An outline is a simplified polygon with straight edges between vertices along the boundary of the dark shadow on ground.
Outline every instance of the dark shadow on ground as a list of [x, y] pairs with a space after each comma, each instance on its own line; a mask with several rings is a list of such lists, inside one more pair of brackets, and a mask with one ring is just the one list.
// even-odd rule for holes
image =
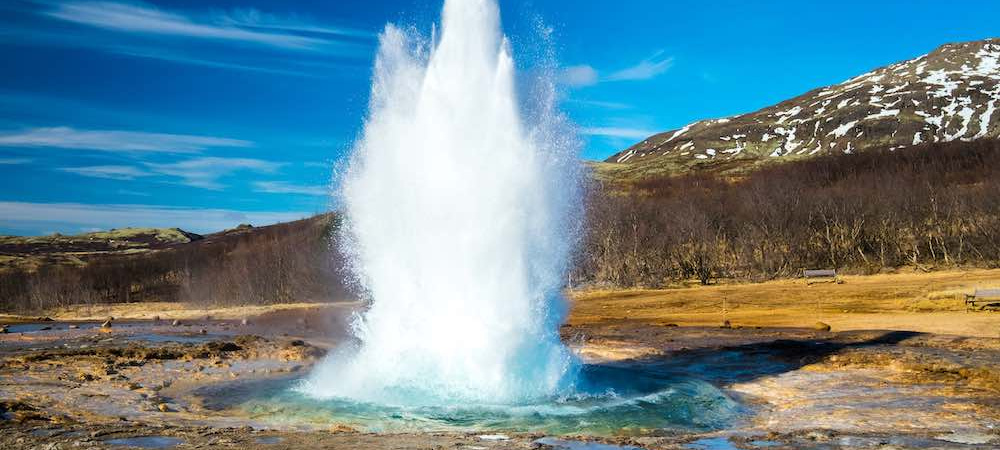
[[700, 379], [715, 384], [725, 384], [745, 382], [759, 378], [793, 371], [845, 350], [881, 346], [894, 346], [906, 340], [922, 335], [922, 333], [903, 331], [887, 331], [860, 340], [856, 333], [827, 338], [803, 339], [783, 339], [739, 345], [674, 351], [660, 356], [619, 361], [611, 363], [591, 365], [592, 370], [604, 371], [613, 368], [641, 373], [657, 378], [687, 377]]

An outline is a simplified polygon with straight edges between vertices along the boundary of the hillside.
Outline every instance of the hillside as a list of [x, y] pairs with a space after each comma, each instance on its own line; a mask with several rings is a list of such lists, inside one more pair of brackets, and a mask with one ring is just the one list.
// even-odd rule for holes
[[202, 236], [176, 228], [124, 228], [69, 236], [58, 234], [43, 236], [0, 236], [0, 270], [7, 268], [16, 268], [30, 270], [36, 269], [42, 264], [59, 262], [65, 264], [84, 265], [86, 261], [106, 255], [121, 254], [133, 254], [162, 249], [203, 239]]
[[835, 85], [814, 90], [797, 97], [752, 113], [727, 118], [698, 121], [682, 128], [654, 135], [598, 164], [599, 171], [629, 178], [643, 178], [696, 168], [727, 172], [765, 163], [801, 159], [820, 155], [853, 153], [875, 148], [902, 148], [929, 142], [965, 141], [1000, 136], [1000, 114], [995, 113], [1000, 103], [1000, 38], [945, 45], [926, 55], [880, 68]]
[[240, 304], [266, 304], [293, 301], [329, 300], [344, 291], [339, 271], [342, 264], [330, 243], [337, 221], [333, 214], [323, 214], [306, 219], [262, 227], [243, 226], [202, 236], [175, 229], [150, 229], [130, 228], [72, 236], [53, 235], [42, 237], [0, 237], [0, 311], [40, 310], [47, 307], [79, 304], [148, 301], [186, 301], [209, 305]]
[[696, 278], [706, 285], [717, 279], [760, 280], [799, 276], [807, 268], [833, 268], [845, 272], [872, 274], [906, 267], [921, 270], [1000, 266], [1000, 139], [980, 139], [970, 142], [959, 141], [922, 143], [905, 151], [877, 148], [854, 154], [833, 153], [766, 166], [734, 177], [703, 171], [604, 185], [613, 189], [596, 189], [588, 201], [587, 233], [580, 250], [574, 281], [613, 286], [661, 286]]

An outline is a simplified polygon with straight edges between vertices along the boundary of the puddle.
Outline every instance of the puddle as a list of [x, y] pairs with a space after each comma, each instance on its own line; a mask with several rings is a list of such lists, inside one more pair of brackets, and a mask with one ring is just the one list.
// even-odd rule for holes
[[221, 335], [209, 334], [170, 334], [146, 333], [127, 336], [125, 338], [132, 341], [141, 341], [153, 343], [190, 343], [199, 344], [208, 342], [225, 337]]
[[994, 436], [982, 433], [970, 432], [956, 432], [949, 434], [936, 436], [936, 439], [943, 441], [961, 444], [973, 445], [988, 444], [994, 440]]
[[566, 440], [549, 437], [544, 437], [533, 442], [542, 445], [550, 446], [557, 450], [644, 450], [639, 447], [629, 446], [619, 446], [593, 442], [576, 441]]
[[265, 445], [273, 445], [281, 443], [284, 439], [282, 437], [274, 436], [263, 436], [255, 438], [255, 443]]
[[162, 436], [144, 436], [142, 437], [120, 438], [103, 441], [107, 444], [114, 446], [118, 446], [155, 449], [171, 448], [184, 442], [178, 438]]
[[740, 450], [730, 442], [728, 438], [724, 437], [714, 437], [712, 438], [704, 438], [685, 444], [683, 448], [693, 450]]
[[62, 433], [65, 430], [59, 429], [36, 429], [31, 431], [31, 435], [37, 437], [51, 437]]
[[53, 322], [40, 322], [38, 323], [27, 323], [7, 325], [8, 333], [35, 333], [49, 331], [64, 331], [68, 329], [69, 325], [75, 325], [79, 327], [79, 329], [88, 329], [100, 327], [100, 323], [85, 323], [75, 322], [71, 323]]
[[773, 441], [763, 440], [755, 440], [750, 442], [750, 445], [760, 448], [765, 448], [774, 447], [782, 445], [781, 443]]
[[507, 436], [502, 434], [487, 434], [485, 435], [481, 435], [477, 436], [479, 440], [486, 441], [502, 441], [511, 439]]

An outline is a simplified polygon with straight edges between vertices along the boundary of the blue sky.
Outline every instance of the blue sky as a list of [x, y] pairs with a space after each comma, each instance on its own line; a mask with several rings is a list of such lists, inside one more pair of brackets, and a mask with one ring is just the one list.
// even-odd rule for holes
[[[388, 21], [428, 31], [440, 12], [440, 1], [394, 0], [299, 2], [275, 1], [165, 1], [6, 0], [0, 6], [0, 219], [0, 234], [76, 233], [93, 229], [129, 226], [177, 226], [197, 232], [214, 231], [243, 222], [262, 224], [304, 217], [330, 208], [329, 189], [332, 167], [348, 151], [364, 117], [377, 34]], [[876, 67], [923, 54], [944, 43], [1000, 36], [1000, 2], [903, 0], [818, 2], [784, 1], [529, 1], [499, 0], [505, 27], [523, 71], [542, 65], [546, 46], [551, 45], [562, 71], [563, 108], [585, 136], [584, 158], [602, 159], [654, 132], [680, 127], [692, 121], [752, 111], [820, 86], [836, 83]], [[539, 22], [552, 29], [552, 40], [541, 42]]]

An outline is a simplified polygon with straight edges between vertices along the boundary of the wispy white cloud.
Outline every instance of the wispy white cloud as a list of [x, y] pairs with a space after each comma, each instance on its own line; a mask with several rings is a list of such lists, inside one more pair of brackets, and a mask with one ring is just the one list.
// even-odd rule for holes
[[599, 75], [596, 69], [589, 65], [579, 65], [570, 67], [564, 69], [561, 74], [560, 79], [563, 84], [572, 87], [583, 87], [593, 85], [599, 83]]
[[663, 52], [659, 52], [635, 65], [615, 72], [606, 77], [606, 81], [648, 80], [656, 77], [664, 73], [669, 70], [673, 63], [673, 57], [663, 57]]
[[0, 165], [19, 165], [31, 163], [33, 160], [29, 158], [0, 158]]
[[180, 178], [182, 184], [189, 186], [212, 190], [220, 190], [226, 187], [218, 181], [224, 177], [239, 171], [248, 171], [262, 173], [273, 173], [285, 164], [256, 159], [242, 158], [201, 157], [173, 163], [146, 163], [145, 166], [151, 171], [157, 174]]
[[567, 100], [572, 103], [584, 106], [604, 109], [619, 110], [630, 109], [632, 106], [628, 104], [618, 102], [578, 99], [572, 98]]
[[135, 57], [177, 63], [221, 69], [244, 71], [278, 75], [313, 78], [319, 77], [319, 75], [306, 71], [290, 70], [286, 68], [276, 68], [254, 65], [220, 61], [218, 58], [204, 58], [180, 52], [174, 52], [169, 50], [157, 48], [129, 47], [110, 46], [105, 50], [118, 54]]
[[570, 87], [583, 87], [592, 86], [604, 82], [648, 80], [667, 72], [672, 66], [674, 59], [664, 55], [662, 50], [631, 66], [613, 72], [607, 75], [601, 76], [600, 71], [589, 65], [578, 65], [565, 68], [561, 74], [560, 79], [563, 84]]
[[324, 40], [294, 34], [248, 29], [232, 24], [220, 24], [158, 9], [154, 6], [137, 3], [133, 4], [102, 1], [78, 1], [58, 4], [53, 9], [46, 12], [48, 16], [73, 23], [125, 32], [165, 35], [216, 40], [235, 41], [292, 49], [311, 50], [318, 49]]
[[137, 191], [124, 189], [120, 189], [116, 191], [118, 194], [125, 195], [134, 196], [149, 197], [153, 194], [147, 192]]
[[588, 127], [580, 130], [581, 134], [585, 135], [615, 138], [642, 139], [654, 134], [655, 132], [645, 129], [622, 127]]
[[263, 12], [253, 8], [238, 9], [225, 13], [216, 15], [216, 23], [225, 25], [271, 30], [278, 30], [363, 38], [375, 38], [378, 34], [371, 31], [345, 27], [338, 27], [326, 25], [319, 25], [305, 19], [293, 16], [289, 17], [283, 17]]
[[10, 228], [43, 230], [60, 229], [64, 231], [74, 231], [87, 228], [156, 227], [178, 227], [190, 231], [202, 233], [218, 231], [244, 223], [263, 225], [300, 219], [311, 215], [305, 212], [243, 211], [220, 209], [184, 208], [152, 205], [120, 204], [40, 203], [15, 202], [0, 202], [0, 225]]
[[49, 127], [45, 128], [34, 128], [21, 131], [0, 133], [0, 147], [42, 147], [72, 149], [85, 149], [107, 151], [165, 152], [180, 153], [191, 153], [214, 147], [249, 147], [254, 145], [250, 141], [218, 137], [112, 130], [79, 130], [68, 127]]
[[230, 10], [159, 7], [151, 4], [124, 0], [115, 1], [85, 0], [28, 0], [14, 3], [10, 8], [20, 13], [35, 14], [48, 19], [42, 22], [7, 23], [0, 33], [0, 41], [96, 50], [115, 54], [196, 66], [282, 76], [303, 76], [321, 78], [350, 69], [359, 76], [366, 74], [376, 34], [371, 31], [320, 23], [296, 15], [280, 16], [253, 9]]
[[[210, 190], [220, 190], [227, 187], [219, 180], [240, 171], [263, 173], [273, 173], [285, 164], [281, 163], [248, 158], [202, 157], [168, 163], [142, 163], [142, 167], [130, 165], [108, 165], [58, 168], [57, 170], [86, 177], [101, 178], [127, 181], [139, 178], [160, 176], [178, 179], [180, 184]], [[309, 190], [312, 187], [263, 182], [254, 185], [258, 192], [270, 192], [263, 189], [270, 189], [276, 192], [316, 194]]]
[[330, 190], [324, 186], [297, 185], [278, 181], [264, 181], [254, 183], [255, 191], [257, 192], [279, 194], [295, 194], [315, 196], [325, 196], [330, 194]]
[[102, 178], [118, 180], [132, 180], [139, 177], [151, 176], [153, 174], [132, 166], [110, 165], [102, 166], [70, 167], [56, 169], [58, 170], [87, 177]]

